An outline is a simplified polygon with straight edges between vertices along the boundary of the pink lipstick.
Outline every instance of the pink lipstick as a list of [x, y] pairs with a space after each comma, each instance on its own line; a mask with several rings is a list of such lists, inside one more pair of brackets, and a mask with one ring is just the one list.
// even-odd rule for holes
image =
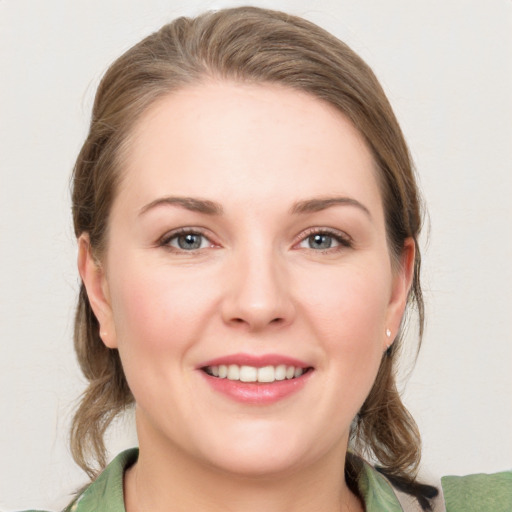
[[243, 354], [234, 354], [207, 361], [198, 367], [208, 384], [215, 390], [237, 401], [250, 404], [270, 404], [285, 398], [301, 389], [309, 379], [313, 371], [313, 367], [304, 362], [294, 358], [273, 354], [258, 356]]

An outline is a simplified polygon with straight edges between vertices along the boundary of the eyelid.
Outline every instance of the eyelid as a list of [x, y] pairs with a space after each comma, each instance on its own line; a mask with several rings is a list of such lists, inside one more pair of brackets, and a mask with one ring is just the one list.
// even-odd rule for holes
[[163, 247], [176, 252], [183, 253], [192, 253], [203, 250], [201, 249], [194, 249], [189, 251], [181, 250], [170, 245], [170, 241], [175, 238], [181, 235], [194, 234], [200, 235], [207, 239], [210, 243], [212, 247], [218, 245], [217, 243], [212, 240], [212, 235], [207, 232], [204, 228], [193, 226], [195, 227], [183, 227], [177, 228], [167, 232], [157, 240], [155, 246]]
[[[202, 236], [210, 242], [210, 247], [219, 246], [213, 239], [212, 235], [204, 228], [195, 226], [177, 228], [167, 232], [158, 239], [155, 245], [166, 248], [175, 252], [192, 253], [203, 250], [198, 249], [186, 251], [175, 248], [169, 245], [170, 241], [177, 236], [189, 234], [197, 234]], [[301, 232], [296, 238], [293, 243], [293, 249], [310, 236], [317, 234], [325, 234], [331, 236], [336, 239], [342, 248], [349, 248], [353, 247], [353, 238], [345, 232], [337, 229], [317, 226], [318, 227], [311, 227]], [[315, 252], [323, 252], [336, 250], [337, 246], [323, 250], [315, 250]]]
[[[309, 237], [316, 234], [325, 234], [331, 236], [337, 240], [342, 248], [349, 248], [353, 247], [354, 243], [352, 237], [345, 232], [337, 229], [326, 227], [311, 227], [301, 232], [298, 236], [294, 242], [293, 247], [295, 247]], [[314, 250], [317, 252], [335, 251], [337, 247], [327, 249], [323, 250]]]

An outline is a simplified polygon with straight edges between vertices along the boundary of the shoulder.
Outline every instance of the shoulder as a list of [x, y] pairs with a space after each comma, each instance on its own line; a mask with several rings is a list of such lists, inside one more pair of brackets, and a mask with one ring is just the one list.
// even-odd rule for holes
[[[463, 476], [445, 476], [431, 484], [440, 491], [437, 496], [428, 496], [433, 512], [512, 512], [512, 470], [498, 473], [492, 474], [478, 474]], [[364, 501], [367, 512], [380, 511], [423, 511], [422, 507], [414, 496], [397, 488], [386, 477], [382, 475], [371, 465], [363, 462], [359, 467], [357, 482], [359, 492]]]
[[490, 474], [477, 474], [465, 476], [444, 476], [441, 480], [446, 506], [447, 512], [470, 512], [477, 511], [508, 512], [512, 511], [512, 471], [505, 471], [500, 473]]
[[138, 449], [134, 448], [121, 453], [116, 457], [111, 462], [91, 485], [84, 490], [77, 498], [64, 512], [96, 512], [100, 510], [109, 510], [109, 512], [125, 512], [123, 493], [123, 477], [125, 470], [133, 464], [138, 459]]
[[[123, 477], [124, 471], [136, 461], [138, 457], [138, 449], [134, 448], [120, 453], [103, 471], [96, 480], [80, 492], [76, 499], [65, 508], [63, 512], [97, 512], [107, 510], [110, 512], [125, 512], [123, 494]], [[27, 510], [26, 512], [45, 512], [41, 510]]]

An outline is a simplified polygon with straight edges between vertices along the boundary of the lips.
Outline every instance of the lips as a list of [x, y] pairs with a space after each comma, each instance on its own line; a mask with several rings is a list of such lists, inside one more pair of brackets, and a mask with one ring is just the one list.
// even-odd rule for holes
[[252, 404], [269, 404], [280, 400], [300, 390], [309, 378], [313, 371], [313, 367], [302, 361], [296, 359], [278, 355], [255, 356], [243, 354], [235, 354], [208, 361], [198, 367], [209, 385], [215, 390], [237, 401]]

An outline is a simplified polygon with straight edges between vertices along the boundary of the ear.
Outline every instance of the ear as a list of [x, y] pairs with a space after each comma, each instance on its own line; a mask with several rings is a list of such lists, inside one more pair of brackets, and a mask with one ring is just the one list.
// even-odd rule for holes
[[415, 252], [415, 244], [413, 238], [406, 238], [400, 260], [397, 266], [393, 271], [392, 289], [388, 306], [386, 324], [386, 330], [389, 329], [390, 333], [389, 338], [384, 332], [385, 344], [384, 349], [387, 349], [393, 341], [397, 334], [406, 308], [408, 294], [411, 287], [414, 275]]
[[98, 321], [100, 328], [100, 336], [105, 345], [109, 348], [117, 348], [117, 342], [115, 328], [110, 300], [108, 285], [104, 270], [100, 263], [93, 255], [88, 234], [84, 233], [78, 238], [78, 269], [83, 283], [86, 289], [90, 305]]

